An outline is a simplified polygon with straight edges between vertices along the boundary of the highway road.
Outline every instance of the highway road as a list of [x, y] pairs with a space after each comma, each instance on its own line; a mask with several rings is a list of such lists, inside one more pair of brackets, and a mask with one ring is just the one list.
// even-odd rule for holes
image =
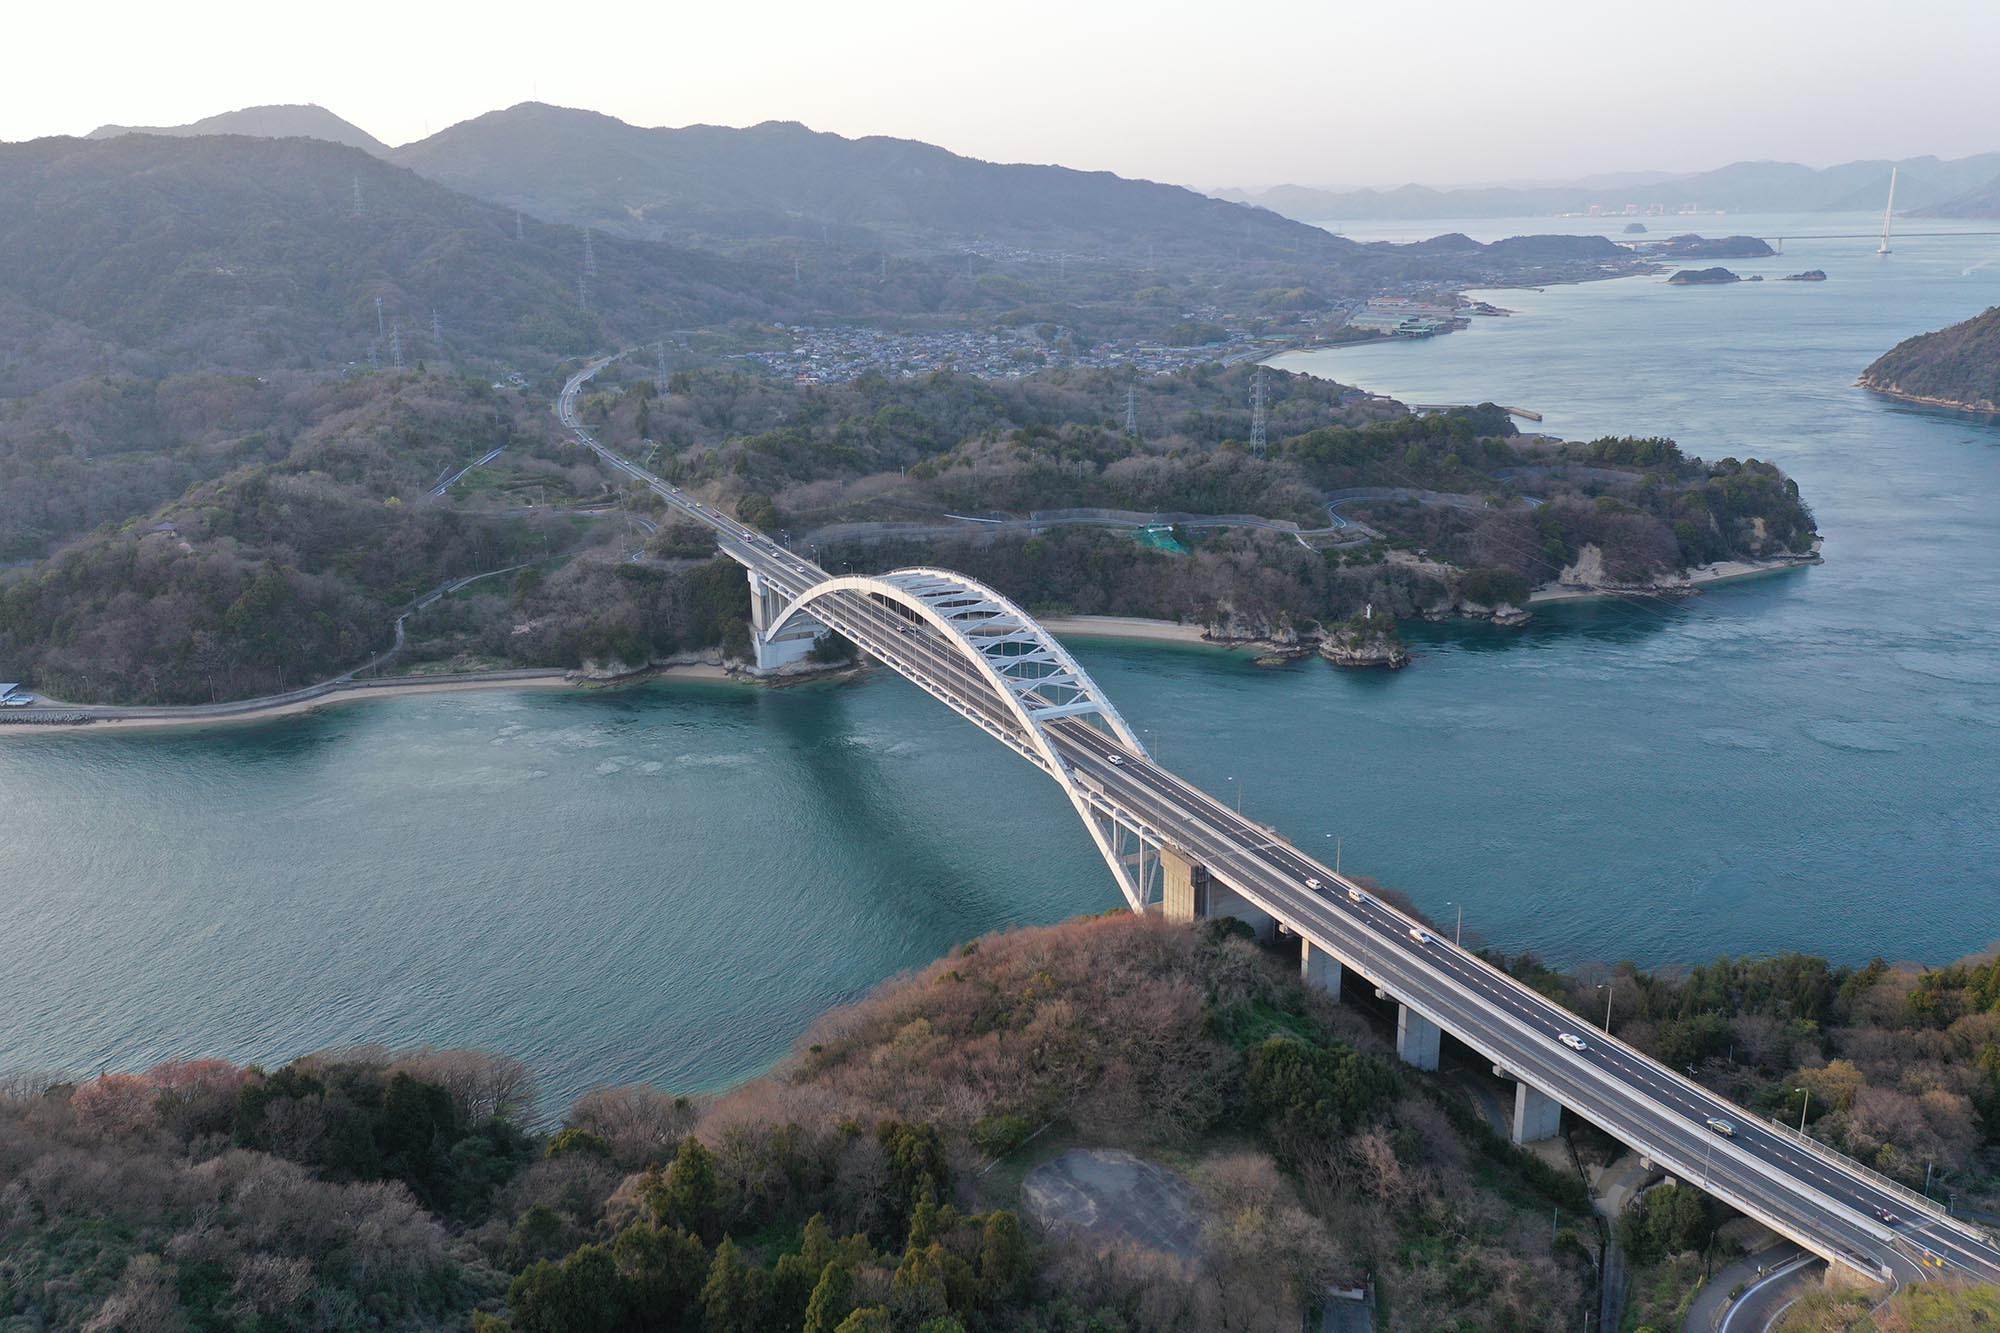
[[[1455, 1038], [1686, 1180], [1820, 1254], [1871, 1276], [1905, 1282], [1947, 1273], [2000, 1282], [2000, 1250], [1985, 1233], [1824, 1146], [1766, 1122], [1627, 1045], [1449, 941], [1381, 902], [1280, 838], [1080, 718], [1059, 718], [1044, 725], [1058, 757], [1104, 805], [1177, 848], [1223, 883]], [[919, 684], [1040, 767], [1048, 765], [982, 675], [929, 627], [876, 598], [836, 592], [812, 604], [812, 615]], [[558, 405], [562, 422], [605, 462], [716, 532], [721, 548], [790, 598], [834, 577], [768, 538], [615, 454], [584, 431], [573, 408], [576, 393], [604, 361], [572, 376]], [[1565, 1032], [1584, 1038], [1585, 1050], [1572, 1050], [1558, 1040]], [[1708, 1127], [1710, 1117], [1728, 1121], [1735, 1133], [1726, 1137]]]

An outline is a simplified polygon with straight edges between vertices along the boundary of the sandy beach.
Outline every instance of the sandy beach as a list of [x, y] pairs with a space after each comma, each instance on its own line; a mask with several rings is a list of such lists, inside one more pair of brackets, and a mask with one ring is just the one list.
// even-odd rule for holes
[[1227, 647], [1205, 639], [1200, 626], [1147, 618], [1108, 616], [1062, 616], [1040, 618], [1039, 623], [1056, 636], [1097, 637], [1163, 642], [1188, 643], [1217, 647]]
[[1770, 561], [1725, 561], [1691, 569], [1686, 583], [1654, 588], [1622, 589], [1576, 588], [1553, 585], [1535, 589], [1529, 596], [1527, 605], [1532, 606], [1621, 597], [1648, 596], [1675, 596], [1681, 593], [1729, 582], [1772, 574], [1820, 563], [1817, 558], [1809, 559]]
[[574, 678], [563, 670], [436, 680], [413, 677], [354, 684], [308, 698], [283, 698], [261, 704], [251, 701], [225, 712], [137, 708], [103, 712], [106, 706], [60, 704], [50, 700], [47, 705], [53, 712], [90, 709], [92, 714], [80, 723], [0, 725], [0, 739], [12, 735], [56, 735], [114, 731], [123, 733], [260, 722], [364, 700], [461, 691], [575, 689], [622, 685], [653, 677], [727, 682], [743, 679], [712, 663], [688, 663], [668, 665], [639, 677], [609, 682]]

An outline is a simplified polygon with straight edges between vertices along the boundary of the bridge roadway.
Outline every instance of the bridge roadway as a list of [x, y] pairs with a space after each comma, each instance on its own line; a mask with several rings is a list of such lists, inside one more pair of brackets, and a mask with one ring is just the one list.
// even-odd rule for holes
[[[2000, 1283], [2000, 1249], [1982, 1232], [1832, 1150], [1766, 1122], [1627, 1045], [1432, 931], [1427, 943], [1412, 937], [1413, 922], [1278, 837], [1080, 718], [1057, 718], [1045, 726], [1057, 754], [1094, 791], [1092, 801], [1208, 870], [1212, 877], [1503, 1070], [1649, 1157], [1661, 1166], [1824, 1257], [1873, 1278], [1901, 1281], [1951, 1274]], [[916, 682], [1039, 767], [1047, 765], [983, 676], [926, 626], [873, 597], [838, 592], [812, 604], [811, 614]], [[721, 548], [791, 600], [832, 575], [600, 445], [575, 419], [574, 397], [599, 363], [571, 378], [558, 408], [563, 422], [610, 467], [647, 486], [673, 508], [713, 529]], [[1710, 1116], [1729, 1120], [1737, 1132], [1727, 1139], [1706, 1127]], [[1585, 1037], [1588, 1049], [1574, 1052], [1557, 1041], [1565, 1031]]]

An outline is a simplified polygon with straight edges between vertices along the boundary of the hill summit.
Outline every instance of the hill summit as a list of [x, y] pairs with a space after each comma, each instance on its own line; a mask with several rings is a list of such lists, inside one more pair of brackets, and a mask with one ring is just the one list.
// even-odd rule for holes
[[240, 135], [259, 138], [309, 138], [329, 141], [382, 156], [390, 152], [386, 144], [334, 113], [315, 104], [286, 104], [250, 107], [210, 116], [186, 125], [141, 127], [106, 124], [92, 131], [86, 138], [105, 139], [135, 134], [187, 137], [214, 135]]

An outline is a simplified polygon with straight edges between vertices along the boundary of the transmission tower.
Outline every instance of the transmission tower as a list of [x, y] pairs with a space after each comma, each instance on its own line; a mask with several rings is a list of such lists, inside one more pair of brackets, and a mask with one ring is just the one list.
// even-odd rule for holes
[[597, 269], [592, 242], [592, 235], [590, 227], [584, 227], [583, 232], [583, 247], [582, 256], [583, 272], [588, 275], [595, 276]]
[[669, 382], [667, 360], [664, 341], [656, 343], [657, 366], [656, 371], [656, 386], [658, 394], [663, 397], [667, 395]]
[[433, 337], [433, 341], [437, 354], [442, 355], [442, 345], [441, 322], [435, 305], [431, 312], [431, 326]]
[[358, 174], [353, 177], [352, 184], [352, 217], [359, 218], [364, 215], [364, 205], [360, 180]]
[[886, 283], [887, 275], [887, 265], [888, 257], [885, 249], [881, 256], [880, 279], [881, 283]]
[[390, 341], [391, 357], [394, 365], [399, 370], [404, 369], [404, 362], [400, 334], [399, 322], [391, 325]]
[[1126, 396], [1124, 429], [1128, 436], [1137, 437], [1139, 433], [1137, 409], [1136, 388], [1128, 385]]
[[385, 329], [383, 311], [383, 299], [378, 295], [374, 300], [375, 312], [377, 316], [377, 342], [381, 340], [384, 335]]
[[801, 280], [801, 266], [799, 257], [795, 254], [794, 259], [794, 280], [795, 286], [800, 284]]
[[579, 310], [588, 310], [588, 276], [587, 272], [580, 270], [577, 277], [577, 298]]
[[515, 228], [515, 237], [517, 241], [524, 239], [524, 231], [522, 215], [519, 210], [515, 210], [514, 216]]
[[1265, 451], [1267, 440], [1266, 408], [1267, 404], [1263, 371], [1260, 366], [1253, 375], [1252, 413], [1250, 446], [1255, 453], [1261, 456]]

